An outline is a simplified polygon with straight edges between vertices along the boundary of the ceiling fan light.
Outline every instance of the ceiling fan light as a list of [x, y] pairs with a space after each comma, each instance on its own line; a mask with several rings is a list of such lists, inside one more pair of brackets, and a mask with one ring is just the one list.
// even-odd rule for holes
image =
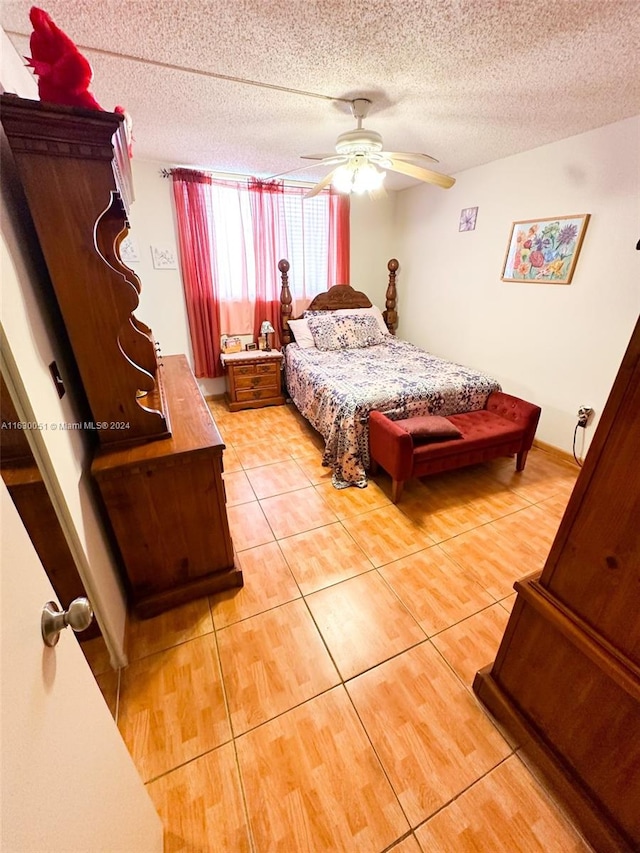
[[348, 165], [344, 165], [337, 168], [334, 173], [332, 181], [332, 185], [338, 192], [348, 194], [352, 191], [354, 174], [353, 170]]
[[357, 194], [362, 194], [366, 192], [374, 192], [382, 187], [386, 173], [377, 169], [372, 163], [367, 163], [356, 169], [353, 175], [353, 191]]
[[336, 169], [332, 181], [333, 186], [338, 192], [362, 194], [375, 192], [381, 188], [386, 174], [371, 163], [360, 159], [357, 161], [352, 161]]

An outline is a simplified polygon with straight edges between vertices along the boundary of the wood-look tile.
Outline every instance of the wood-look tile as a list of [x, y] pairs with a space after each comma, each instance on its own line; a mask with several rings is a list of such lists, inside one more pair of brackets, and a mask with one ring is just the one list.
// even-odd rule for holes
[[256, 441], [254, 436], [254, 442], [246, 444], [233, 444], [242, 466], [245, 470], [289, 459], [290, 457], [286, 442], [268, 438], [260, 441]]
[[337, 666], [343, 679], [348, 679], [424, 640], [426, 636], [413, 617], [382, 579], [376, 569], [312, 594], [306, 598], [307, 604]]
[[157, 779], [146, 786], [164, 826], [164, 853], [192, 853], [199, 851], [210, 853], [249, 853], [251, 845], [233, 744], [228, 743]]
[[217, 635], [233, 730], [236, 736], [288, 710], [337, 684], [340, 679], [304, 602], [300, 600], [288, 603], [220, 630]]
[[112, 716], [115, 720], [117, 717], [118, 693], [119, 674], [118, 671], [113, 670], [96, 675], [96, 681], [99, 687]]
[[110, 655], [103, 637], [101, 636], [86, 640], [79, 636], [78, 639], [82, 651], [89, 665], [94, 676], [113, 671], [110, 661]]
[[267, 498], [260, 501], [262, 509], [277, 539], [287, 537], [332, 523], [337, 520], [335, 514], [313, 487], [309, 486], [292, 492]]
[[346, 685], [358, 713], [412, 826], [416, 826], [492, 768], [510, 752], [509, 746], [483, 712], [470, 692], [461, 683], [428, 640], [350, 681]]
[[517, 596], [515, 592], [510, 595], [500, 600], [499, 603], [509, 614], [511, 612], [515, 603]]
[[452, 625], [493, 603], [494, 598], [482, 588], [473, 577], [461, 570], [441, 548], [436, 545], [382, 567], [379, 571], [413, 615], [427, 635], [431, 635]]
[[372, 563], [340, 523], [334, 523], [281, 540], [279, 544], [287, 562], [303, 594], [307, 594], [355, 576], [372, 569]]
[[491, 523], [462, 534], [441, 543], [440, 547], [487, 591], [497, 600], [511, 594], [514, 582], [526, 575], [542, 568], [543, 560], [522, 541], [504, 535]]
[[311, 483], [300, 467], [292, 459], [247, 470], [246, 474], [257, 497], [261, 499], [308, 487]]
[[308, 456], [314, 453], [321, 457], [324, 450], [324, 442], [321, 436], [317, 434], [302, 434], [287, 439], [287, 443], [290, 455], [295, 459], [302, 457]]
[[511, 756], [419, 828], [415, 832], [422, 849], [431, 853], [476, 853], [483, 851], [494, 853], [589, 853], [590, 849], [515, 756]]
[[471, 687], [477, 671], [494, 661], [509, 618], [509, 613], [499, 604], [494, 604], [433, 637], [431, 641], [467, 686]]
[[214, 636], [210, 634], [134, 662], [121, 672], [121, 682], [118, 727], [143, 780], [147, 781], [229, 740], [231, 735], [222, 688], [221, 677]]
[[277, 543], [272, 542], [241, 552], [237, 557], [243, 572], [244, 582], [243, 587], [226, 590], [215, 594], [209, 599], [214, 625], [218, 629], [300, 597], [301, 593]]
[[236, 742], [252, 831], [257, 851], [298, 851], [366, 853], [383, 850], [410, 829], [357, 716], [342, 687], [338, 687], [238, 738]]
[[274, 535], [258, 501], [250, 503], [227, 507], [227, 513], [231, 536], [236, 552], [250, 549], [274, 540]]
[[239, 458], [233, 446], [227, 444], [223, 453], [223, 467], [225, 473], [230, 473], [242, 470], [242, 466]]
[[322, 465], [322, 454], [318, 452], [305, 455], [300, 457], [296, 457], [296, 462], [314, 486], [322, 483], [331, 483], [332, 473], [330, 468]]
[[224, 481], [227, 506], [233, 506], [256, 500], [256, 496], [246, 473], [242, 470], [232, 472], [225, 472], [224, 477]]
[[424, 490], [422, 499], [436, 512], [456, 508], [474, 498], [478, 492], [478, 477], [482, 477], [484, 472], [481, 466], [470, 466], [421, 478], [418, 482]]
[[568, 501], [568, 497], [562, 494], [557, 494], [552, 497], [540, 502], [536, 506], [547, 513], [548, 513], [557, 521], [558, 527], [566, 510]]
[[489, 469], [492, 475], [518, 494], [533, 503], [558, 495], [568, 498], [572, 491], [579, 472], [577, 468], [556, 458], [542, 449], [533, 448], [529, 453], [524, 471], [516, 472], [513, 466], [496, 465]]
[[501, 485], [486, 474], [477, 484], [477, 492], [468, 500], [467, 505], [477, 518], [477, 525], [489, 522], [531, 506], [531, 502], [511, 489]]
[[361, 514], [380, 507], [390, 505], [390, 499], [375, 482], [369, 482], [366, 488], [362, 489], [356, 488], [336, 489], [330, 481], [316, 486], [318, 492], [335, 513], [339, 520]]
[[149, 619], [141, 620], [132, 615], [129, 619], [127, 653], [130, 663], [149, 655], [172, 647], [213, 631], [213, 626], [207, 598], [204, 597], [171, 609]]
[[536, 553], [545, 561], [548, 555], [559, 525], [559, 520], [553, 512], [545, 512], [540, 503], [506, 516], [491, 523], [493, 528], [505, 536], [525, 543], [527, 547]]
[[467, 503], [461, 502], [440, 510], [433, 510], [433, 502], [423, 503], [420, 495], [416, 494], [408, 496], [403, 495], [402, 500], [399, 507], [404, 515], [424, 530], [427, 530], [432, 540], [438, 542], [451, 538], [478, 526], [480, 522], [475, 512]]
[[400, 842], [389, 849], [388, 853], [422, 853], [422, 850], [415, 837], [412, 833]]
[[226, 401], [224, 397], [207, 397], [206, 400], [207, 404], [217, 424], [217, 417], [223, 416], [229, 413], [229, 409]]
[[375, 566], [378, 567], [433, 545], [433, 539], [419, 526], [406, 517], [395, 505], [389, 505], [360, 515], [342, 520], [343, 524]]

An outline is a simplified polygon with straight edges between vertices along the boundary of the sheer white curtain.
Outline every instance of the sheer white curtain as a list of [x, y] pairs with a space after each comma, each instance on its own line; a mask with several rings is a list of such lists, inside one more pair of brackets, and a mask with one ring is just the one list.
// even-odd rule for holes
[[[273, 315], [274, 326], [279, 326], [280, 277], [277, 268], [278, 259], [285, 258], [290, 262], [289, 282], [293, 300], [293, 314], [300, 313], [316, 295], [333, 285], [349, 282], [349, 197], [326, 191], [311, 199], [304, 199], [307, 188], [284, 186], [281, 182], [241, 181], [224, 180], [202, 175], [200, 190], [211, 237], [206, 253], [209, 259], [209, 270], [200, 277], [211, 282], [222, 334], [256, 334], [256, 311]], [[176, 207], [179, 229], [187, 229], [188, 211]], [[174, 170], [174, 180], [179, 171], [185, 181], [189, 170]]]

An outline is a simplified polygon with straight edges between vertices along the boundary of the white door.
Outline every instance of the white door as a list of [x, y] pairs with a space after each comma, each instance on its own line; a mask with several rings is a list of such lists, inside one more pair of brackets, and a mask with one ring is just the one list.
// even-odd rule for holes
[[0, 849], [6, 853], [161, 853], [163, 845], [161, 823], [71, 629], [63, 630], [58, 645], [50, 649], [42, 642], [40, 622], [42, 607], [56, 597], [5, 486], [0, 479], [1, 501], [1, 716], [1, 826]]

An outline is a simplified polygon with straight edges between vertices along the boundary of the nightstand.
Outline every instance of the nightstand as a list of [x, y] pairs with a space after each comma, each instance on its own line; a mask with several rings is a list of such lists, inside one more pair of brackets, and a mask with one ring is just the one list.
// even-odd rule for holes
[[227, 401], [231, 412], [249, 408], [257, 408], [273, 405], [281, 405], [286, 402], [282, 392], [281, 376], [282, 354], [278, 349], [268, 351], [255, 351], [221, 354], [221, 361], [227, 373]]

